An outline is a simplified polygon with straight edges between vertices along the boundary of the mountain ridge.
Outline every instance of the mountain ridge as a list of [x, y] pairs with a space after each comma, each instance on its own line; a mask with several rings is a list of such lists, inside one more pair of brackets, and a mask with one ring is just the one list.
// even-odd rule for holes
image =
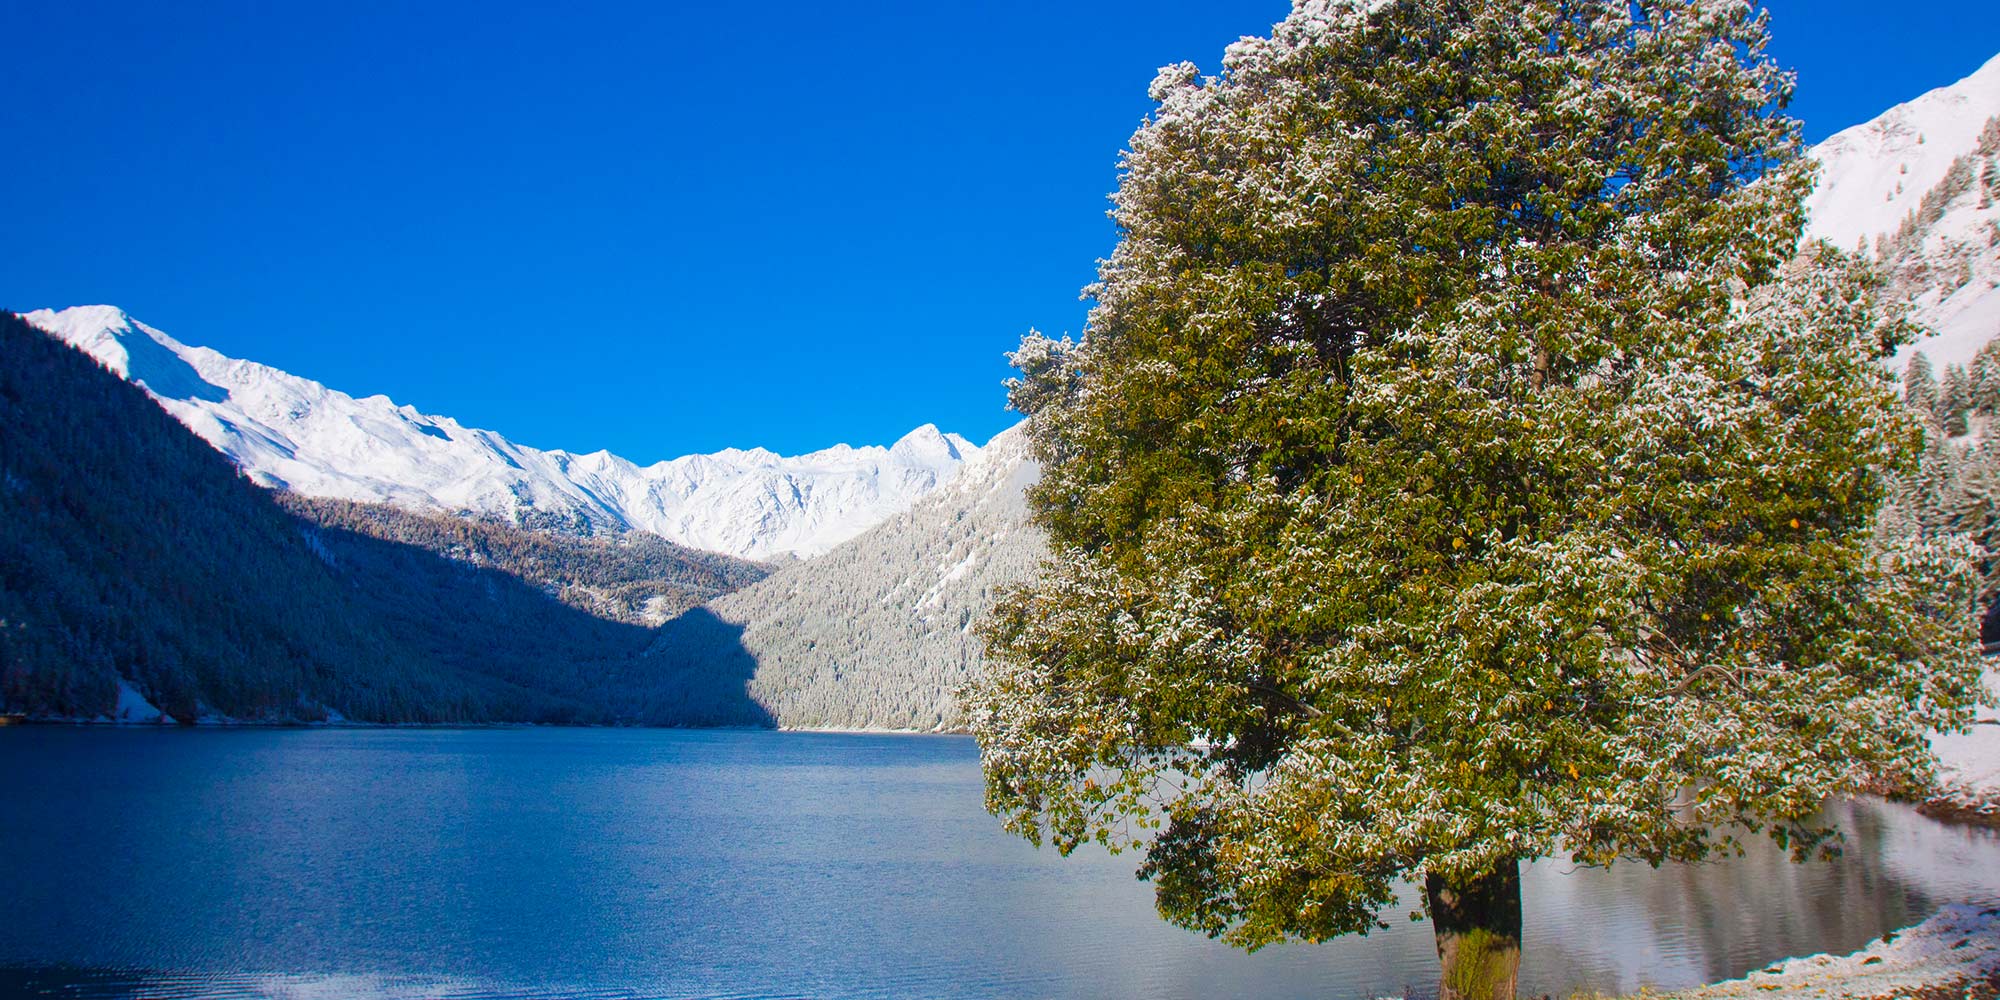
[[1807, 200], [1810, 233], [1849, 251], [1864, 242], [1871, 245], [1877, 237], [1893, 234], [1904, 219], [1916, 211], [1924, 195], [1942, 180], [1954, 159], [1973, 149], [1989, 117], [2000, 113], [2000, 53], [1965, 78], [1891, 107], [1873, 119], [1840, 131], [1814, 146], [1809, 155], [1821, 165], [1821, 183]]
[[1918, 350], [1940, 365], [1966, 363], [2000, 333], [2000, 54], [1965, 78], [1888, 109], [1876, 118], [1837, 133], [1814, 148], [1809, 155], [1821, 165], [1820, 183], [1808, 200], [1808, 235], [1872, 257], [1888, 272], [1890, 301], [1910, 306], [1912, 318], [1930, 331], [1900, 351], [1893, 363], [1898, 369]]
[[906, 508], [919, 497], [947, 483], [980, 447], [927, 422], [889, 446], [840, 444], [789, 458], [762, 448], [732, 449], [639, 465], [607, 451], [582, 453], [522, 446], [493, 431], [468, 427], [447, 416], [428, 414], [380, 395], [357, 397], [269, 366], [185, 344], [109, 305], [23, 313], [28, 322], [85, 351], [116, 373], [143, 386], [162, 406], [263, 485], [315, 496], [493, 518], [513, 525], [587, 536], [640, 529], [682, 545], [750, 559], [815, 556]]
[[158, 405], [155, 397], [71, 344], [0, 311], [0, 714], [52, 721], [295, 723], [307, 722], [771, 725], [771, 717], [745, 693], [749, 677], [706, 664], [687, 671], [640, 658], [661, 619], [769, 574], [769, 567], [635, 533], [600, 539], [566, 537], [455, 517], [271, 491], [251, 483], [239, 467]]

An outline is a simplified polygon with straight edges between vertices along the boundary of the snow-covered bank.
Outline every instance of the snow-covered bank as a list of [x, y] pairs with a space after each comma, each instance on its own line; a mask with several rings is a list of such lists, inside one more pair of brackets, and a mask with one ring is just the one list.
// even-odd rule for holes
[[[1921, 924], [1888, 934], [1849, 956], [1818, 955], [1792, 959], [1738, 979], [1667, 995], [1678, 1000], [1717, 1000], [1754, 996], [1765, 1000], [1894, 998], [1920, 1000], [2000, 997], [2000, 905], [1960, 904], [1947, 906]], [[1944, 792], [1919, 806], [1919, 812], [1940, 820], [2000, 827], [2000, 713], [1983, 706], [1977, 724], [1964, 734], [1933, 734], [1932, 744], [1940, 759]], [[1990, 670], [1985, 683], [1995, 690], [1996, 675]]]
[[1991, 997], [2000, 991], [2000, 908], [1953, 904], [1917, 926], [1888, 934], [1851, 955], [1839, 956], [1820, 955], [1790, 960], [1738, 979], [1668, 995], [1679, 1000], [1717, 1000], [1740, 997], [1786, 1000], [1793, 998], [1862, 998]]
[[[1940, 819], [2000, 826], [2000, 713], [1990, 706], [1979, 709], [1979, 722], [1966, 733], [1932, 735], [1932, 746], [1940, 758], [1943, 793], [1920, 806], [1924, 813]], [[1985, 683], [1989, 690], [2000, 690], [1995, 673], [1989, 670]]]

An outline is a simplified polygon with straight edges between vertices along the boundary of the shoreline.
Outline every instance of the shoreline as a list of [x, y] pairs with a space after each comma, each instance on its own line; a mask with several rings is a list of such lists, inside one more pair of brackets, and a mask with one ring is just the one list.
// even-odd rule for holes
[[1901, 1000], [1983, 1000], [2000, 996], [2000, 905], [1949, 904], [1923, 922], [1884, 935], [1855, 952], [1839, 956], [1820, 954], [1786, 960], [1736, 979], [1668, 993], [1639, 992], [1623, 1000], [1740, 1000], [1753, 997], [1765, 1000], [1873, 1000], [1892, 997]]
[[1969, 790], [1962, 792], [1954, 792], [1926, 800], [1915, 805], [1919, 814], [1942, 823], [1994, 829], [2000, 829], [2000, 793], [1989, 790], [1983, 792]]
[[967, 730], [877, 729], [841, 727], [748, 726], [744, 725], [711, 726], [629, 723], [558, 723], [506, 721], [473, 722], [421, 722], [387, 723], [340, 719], [318, 720], [276, 720], [205, 717], [190, 723], [149, 720], [123, 720], [106, 717], [75, 718], [69, 717], [0, 716], [0, 728], [36, 728], [59, 727], [176, 731], [231, 729], [350, 729], [415, 730], [534, 729], [716, 731], [885, 736], [971, 736]]

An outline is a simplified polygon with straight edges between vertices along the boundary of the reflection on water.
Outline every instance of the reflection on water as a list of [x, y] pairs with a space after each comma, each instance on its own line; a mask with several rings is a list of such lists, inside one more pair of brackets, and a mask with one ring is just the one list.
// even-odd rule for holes
[[1945, 826], [1916, 815], [1913, 810], [1873, 800], [1832, 805], [1828, 818], [1847, 835], [1842, 858], [1832, 863], [1793, 864], [1786, 854], [1761, 841], [1743, 858], [1654, 870], [1640, 864], [1573, 872], [1558, 862], [1536, 864], [1524, 889], [1529, 896], [1527, 942], [1543, 990], [1589, 986], [1630, 990], [1648, 984], [1671, 988], [1738, 976], [1782, 958], [1822, 951], [1845, 954], [1889, 930], [1919, 922], [1947, 902], [2000, 900], [2000, 840], [1990, 832]]
[[[1428, 929], [1391, 910], [1391, 931], [1317, 947], [1280, 945], [1249, 956], [1161, 923], [1129, 857], [1059, 857], [1003, 835], [982, 809], [975, 747], [962, 738], [611, 730], [120, 731], [31, 728], [0, 731], [0, 989], [0, 994], [82, 997], [644, 997], [989, 998], [1356, 997], [1435, 992], [1436, 964]], [[1840, 862], [1794, 866], [1775, 850], [1693, 868], [1584, 870], [1544, 861], [1528, 871], [1525, 987], [1537, 993], [1675, 987], [1741, 974], [1792, 954], [1851, 950], [1952, 900], [1999, 901], [2000, 837], [1933, 824], [1898, 806], [1854, 802], [1835, 811], [1850, 840]]]

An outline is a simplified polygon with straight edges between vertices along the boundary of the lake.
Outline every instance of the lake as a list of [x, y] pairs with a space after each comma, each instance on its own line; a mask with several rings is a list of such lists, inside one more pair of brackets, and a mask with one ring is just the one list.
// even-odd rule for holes
[[[1005, 835], [982, 809], [976, 749], [968, 738], [715, 731], [572, 729], [183, 729], [0, 728], [0, 996], [113, 997], [1211, 998], [1340, 998], [1435, 992], [1436, 964], [1429, 928], [1394, 911], [1389, 932], [1317, 946], [1279, 946], [1248, 955], [1160, 922], [1132, 856], [1060, 856]], [[1951, 901], [2000, 901], [2000, 836], [1932, 823], [1899, 806], [1857, 801], [1833, 809], [1850, 840], [1840, 861], [1793, 866], [1772, 849], [1706, 866], [1573, 871], [1565, 862], [1540, 862], [1527, 871], [1524, 988], [1538, 993], [1682, 986], [1741, 974], [1789, 955], [1854, 949]]]

